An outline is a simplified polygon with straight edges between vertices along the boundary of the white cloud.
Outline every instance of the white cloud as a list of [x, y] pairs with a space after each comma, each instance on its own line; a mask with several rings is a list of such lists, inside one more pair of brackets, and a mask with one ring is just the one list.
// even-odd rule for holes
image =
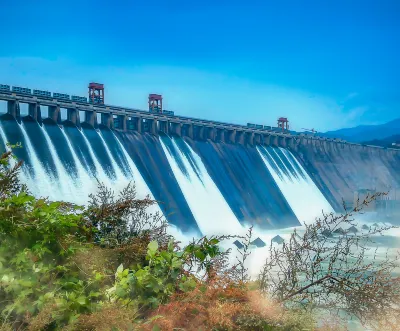
[[183, 115], [242, 124], [249, 122], [275, 126], [277, 117], [288, 116], [292, 129], [313, 128], [319, 131], [335, 129], [348, 125], [354, 120], [354, 116], [344, 116], [343, 106], [329, 97], [315, 95], [312, 91], [308, 92], [267, 84], [262, 84], [209, 72], [189, 68], [148, 66], [124, 68], [114, 66], [104, 67], [82, 66], [63, 59], [51, 61], [39, 58], [19, 58], [0, 58], [0, 75], [2, 83], [78, 95], [86, 95], [89, 81], [96, 81], [106, 84], [106, 103], [145, 109], [147, 108], [147, 93], [163, 93], [166, 108]]

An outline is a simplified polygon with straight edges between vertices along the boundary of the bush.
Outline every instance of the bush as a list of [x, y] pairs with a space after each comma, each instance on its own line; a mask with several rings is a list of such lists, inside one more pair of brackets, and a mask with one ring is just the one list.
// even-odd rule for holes
[[363, 207], [385, 193], [377, 193], [369, 196], [363, 201], [358, 201], [354, 208], [341, 215], [336, 215], [332, 213], [324, 215], [312, 223], [306, 224], [304, 233], [300, 235], [297, 231], [293, 232], [288, 240], [281, 247], [271, 246], [266, 262], [259, 278], [260, 286], [263, 292], [271, 295], [279, 302], [289, 307], [306, 308], [312, 307], [315, 315], [322, 313], [334, 314], [338, 319], [344, 313], [351, 317], [356, 317], [364, 326], [380, 328], [376, 322], [382, 320], [389, 325], [399, 325], [400, 278], [395, 275], [399, 267], [399, 255], [392, 257], [384, 254], [380, 259], [374, 246], [373, 236], [380, 235], [395, 227], [374, 225], [365, 230], [354, 233], [348, 233], [342, 229], [357, 226], [353, 216], [362, 211]]
[[257, 290], [251, 290], [236, 283], [227, 278], [223, 279], [217, 277], [207, 283], [198, 283], [193, 291], [174, 295], [169, 303], [162, 306], [151, 315], [152, 320], [142, 325], [144, 330], [152, 330], [156, 327], [163, 331], [176, 330], [241, 330], [245, 331], [270, 330], [315, 330], [314, 322], [311, 316], [302, 311], [289, 311], [279, 306], [273, 301], [267, 299]]

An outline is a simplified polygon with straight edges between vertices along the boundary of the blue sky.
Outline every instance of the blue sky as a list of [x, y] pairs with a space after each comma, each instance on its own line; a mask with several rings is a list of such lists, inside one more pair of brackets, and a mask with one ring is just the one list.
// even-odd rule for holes
[[179, 114], [238, 123], [252, 122], [269, 125], [275, 124], [277, 116], [288, 116], [294, 129], [313, 128], [321, 131], [364, 124], [382, 123], [400, 116], [400, 43], [400, 1], [393, 0], [315, 1], [220, 0], [216, 1], [76, 1], [1, 1], [0, 19], [1, 36], [0, 57], [0, 79], [2, 83], [86, 96], [89, 80], [105, 83], [107, 103], [146, 108], [147, 93], [163, 93], [166, 107]]

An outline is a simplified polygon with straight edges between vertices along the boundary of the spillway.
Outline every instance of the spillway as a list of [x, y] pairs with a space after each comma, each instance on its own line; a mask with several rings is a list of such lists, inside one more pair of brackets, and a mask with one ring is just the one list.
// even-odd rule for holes
[[15, 155], [24, 162], [21, 177], [33, 194], [56, 200], [67, 200], [75, 203], [86, 204], [90, 193], [95, 193], [98, 179], [117, 192], [130, 182], [134, 180], [139, 198], [149, 195], [158, 202], [156, 210], [160, 210], [179, 232], [204, 234], [241, 233], [250, 225], [254, 225], [258, 233], [298, 226], [305, 222], [312, 221], [323, 212], [341, 212], [341, 198], [351, 200], [355, 189], [370, 187], [400, 186], [399, 154], [379, 152], [372, 149], [352, 151], [322, 145], [308, 145], [304, 144], [279, 147], [273, 144], [253, 145], [213, 141], [209, 139], [195, 139], [162, 134], [156, 135], [145, 132], [111, 130], [103, 126], [95, 129], [87, 125], [78, 128], [72, 125], [59, 126], [45, 119], [43, 125], [26, 117], [19, 123], [6, 114], [0, 121], [0, 151], [5, 151], [7, 142], [14, 144], [21, 141], [22, 147], [14, 150]]
[[36, 184], [32, 187], [30, 187], [36, 195], [43, 195], [47, 193], [51, 199], [57, 199], [60, 195], [56, 194], [59, 192], [61, 183], [54, 175], [54, 172], [50, 171], [50, 169], [46, 169], [44, 164], [40, 161], [37, 153], [26, 130], [24, 123], [23, 122], [20, 126], [21, 131], [23, 136], [23, 140], [26, 145], [27, 152], [31, 161], [32, 165], [32, 169], [31, 170], [34, 174], [33, 178], [35, 179]]
[[[290, 151], [280, 148], [276, 148], [260, 146], [258, 150], [268, 170], [274, 178], [276, 182], [295, 214], [298, 220], [303, 224], [312, 221], [323, 213], [327, 214], [335, 211], [315, 184], [294, 157]], [[308, 197], [306, 202], [303, 197]]]
[[184, 142], [179, 147], [176, 142], [179, 138], [170, 139], [169, 137], [163, 136], [160, 140], [162, 147], [174, 174], [194, 216], [202, 234], [207, 235], [217, 234], [219, 235], [226, 234], [227, 228], [232, 234], [241, 235], [244, 230], [205, 168], [199, 156]]

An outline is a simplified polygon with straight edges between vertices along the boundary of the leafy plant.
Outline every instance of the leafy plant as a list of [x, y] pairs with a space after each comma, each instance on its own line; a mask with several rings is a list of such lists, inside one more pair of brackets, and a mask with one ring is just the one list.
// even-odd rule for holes
[[144, 266], [138, 265], [133, 269], [124, 269], [122, 264], [119, 266], [116, 273], [116, 281], [114, 287], [108, 290], [110, 300], [115, 300], [120, 301], [126, 305], [135, 304], [142, 308], [154, 308], [161, 304], [166, 302], [171, 295], [177, 291], [181, 291], [186, 292], [192, 290], [196, 285], [195, 277], [183, 274], [183, 265], [185, 262], [185, 252], [175, 250], [175, 244], [171, 241], [168, 245], [166, 250], [160, 251], [156, 241], [152, 241], [148, 245], [146, 260], [148, 261], [148, 265]]

